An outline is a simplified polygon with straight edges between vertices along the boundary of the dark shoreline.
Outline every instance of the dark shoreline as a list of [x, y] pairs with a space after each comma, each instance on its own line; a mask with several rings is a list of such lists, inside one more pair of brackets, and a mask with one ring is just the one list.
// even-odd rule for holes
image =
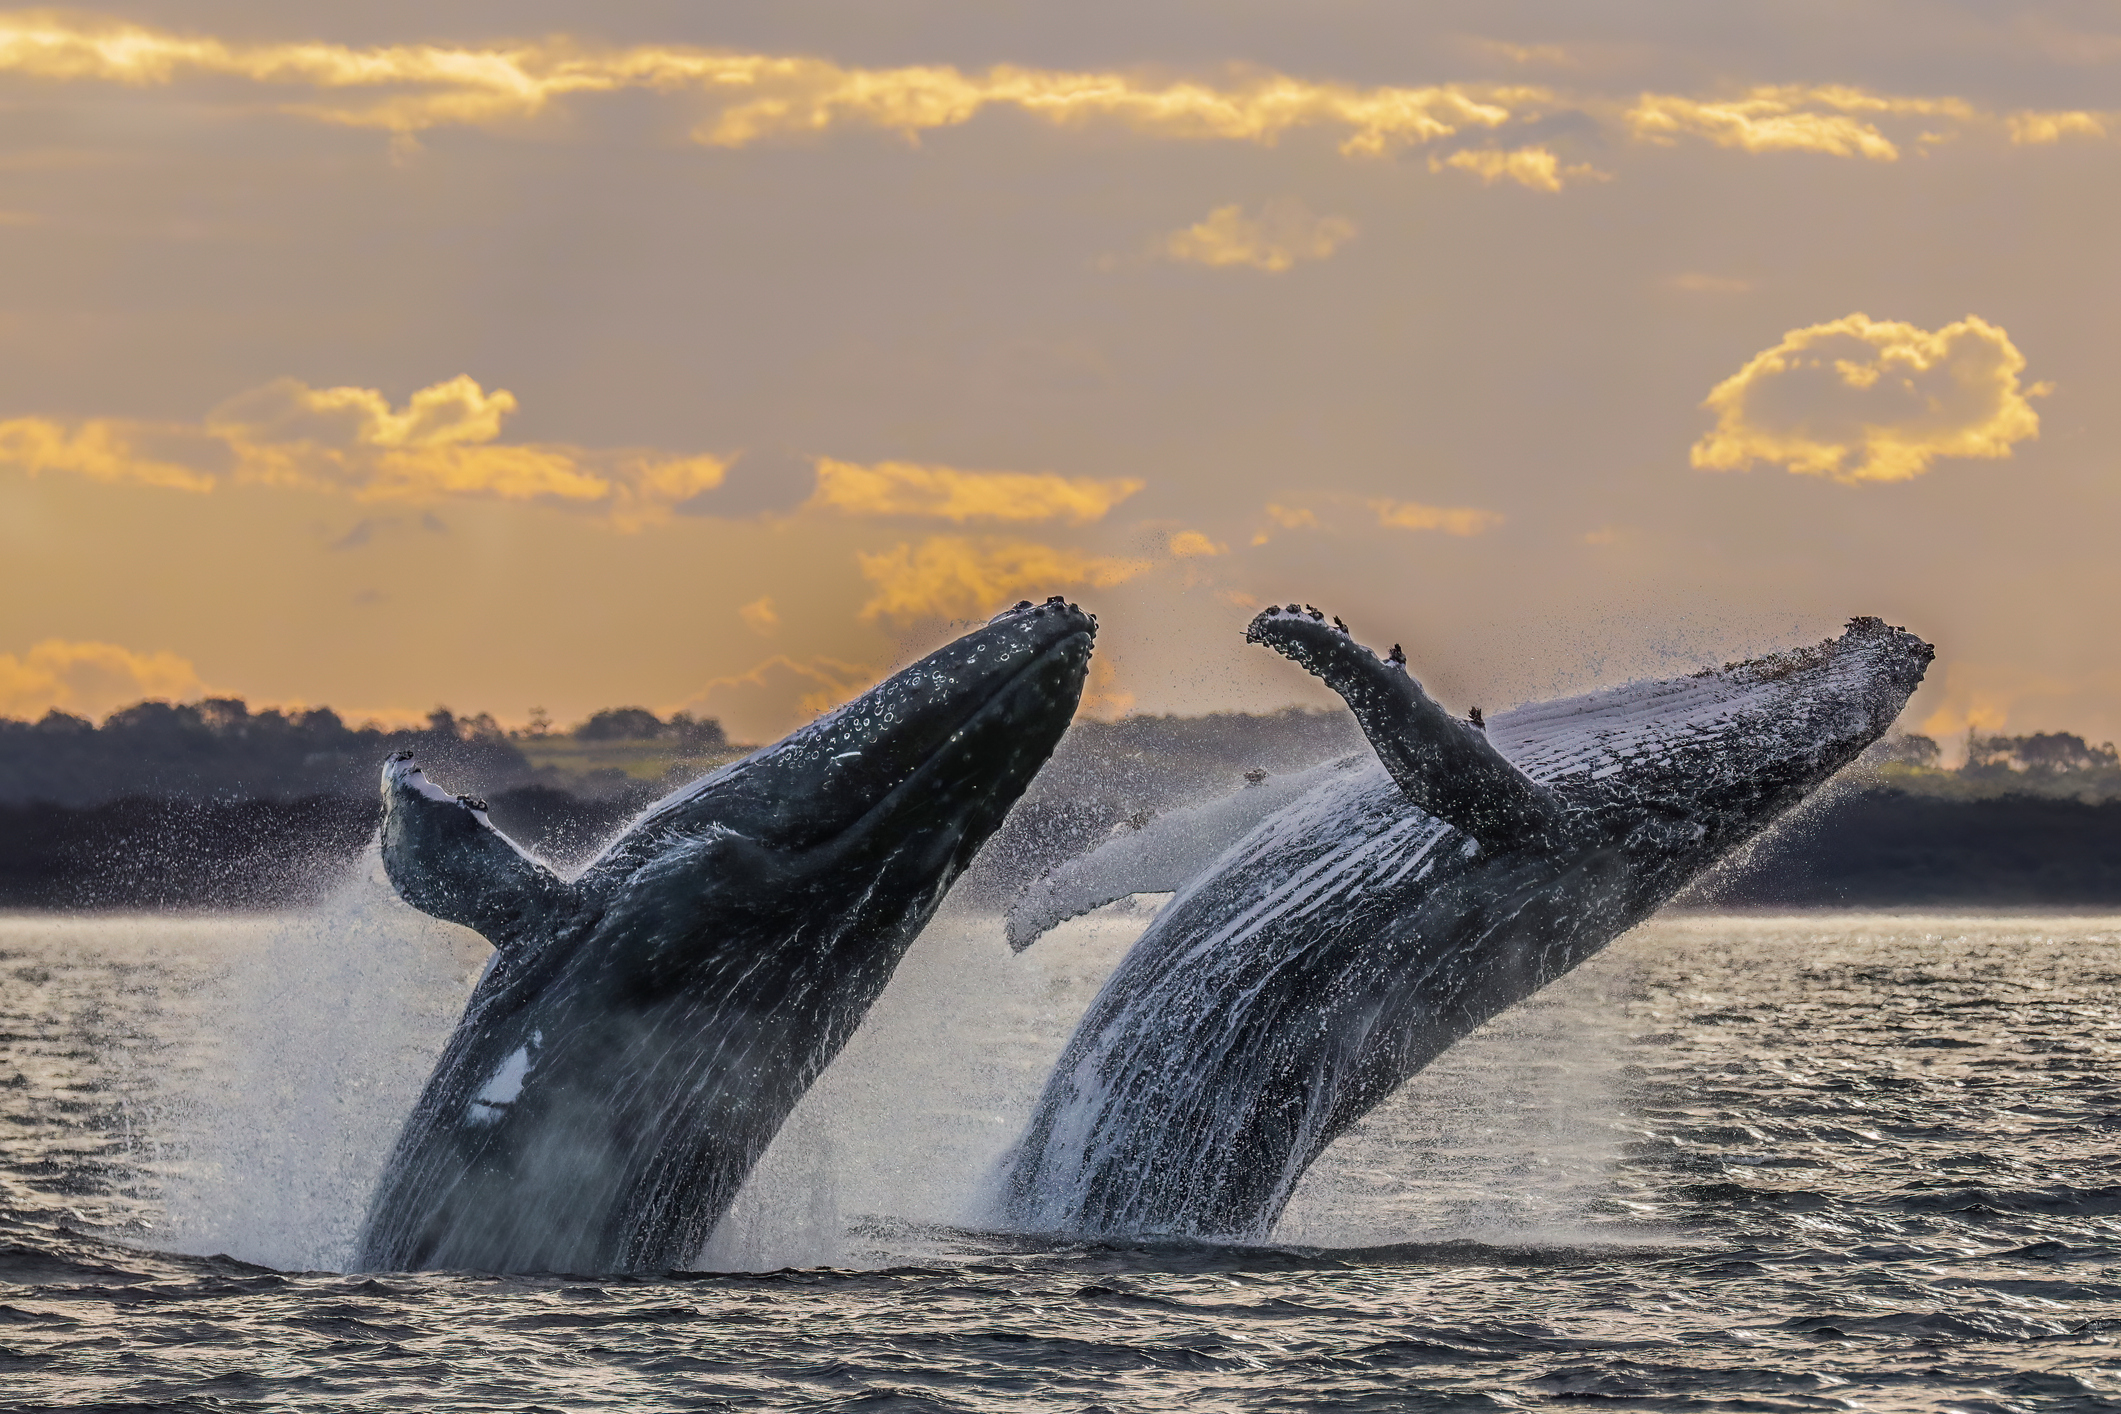
[[[1844, 790], [1807, 808], [1674, 902], [1687, 912], [1807, 909], [2072, 909], [2121, 907], [2121, 800], [2093, 803], [2026, 794], [1956, 801], [1877, 787]], [[0, 909], [12, 911], [264, 911], [312, 904], [333, 888], [374, 834], [381, 807], [374, 795], [321, 794], [292, 799], [203, 800], [139, 795], [86, 806], [0, 802]], [[1091, 793], [1027, 800], [957, 888], [965, 902], [1004, 906], [1023, 882], [1103, 836], [1127, 817], [1125, 802]], [[581, 797], [543, 784], [498, 792], [488, 798], [494, 822], [532, 850], [563, 865], [582, 861], [644, 803], [629, 797]]]

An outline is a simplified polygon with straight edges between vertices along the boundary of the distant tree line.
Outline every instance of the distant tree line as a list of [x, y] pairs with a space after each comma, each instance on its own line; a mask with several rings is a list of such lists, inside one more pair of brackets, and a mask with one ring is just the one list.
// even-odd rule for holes
[[[389, 751], [411, 749], [449, 788], [482, 795], [497, 826], [560, 866], [583, 862], [646, 801], [728, 754], [720, 724], [629, 707], [600, 711], [563, 733], [540, 721], [512, 733], [484, 714], [464, 718], [439, 708], [418, 728], [351, 727], [328, 709], [253, 712], [233, 698], [182, 706], [146, 702], [113, 714], [101, 725], [55, 712], [36, 722], [0, 721], [0, 907], [278, 907], [307, 902], [330, 890], [371, 838], [380, 815], [376, 769]], [[2063, 732], [2022, 736], [1974, 735], [1964, 767], [1944, 771], [1934, 739], [1897, 733], [1866, 753], [1865, 769], [1692, 893], [1695, 904], [2121, 904], [2121, 764], [2113, 747]], [[1234, 789], [1251, 773], [1293, 771], [1368, 747], [1348, 712], [1296, 710], [1077, 722], [955, 893], [975, 905], [1000, 906], [1052, 864], [1158, 813]], [[673, 764], [656, 780], [552, 768], [556, 742], [591, 760], [632, 742]]]
[[1865, 753], [1864, 763], [1880, 770], [1882, 782], [1912, 794], [1973, 798], [2020, 794], [2093, 800], [2121, 798], [2121, 754], [2111, 742], [2094, 745], [2075, 733], [2055, 732], [2013, 736], [1969, 732], [1964, 764], [1952, 771], [1941, 768], [1941, 744], [1927, 735], [1900, 732], [1887, 736]]
[[[373, 795], [380, 763], [393, 751], [410, 750], [456, 789], [485, 794], [535, 784], [566, 788], [583, 784], [556, 770], [535, 768], [523, 749], [551, 733], [508, 732], [488, 713], [464, 717], [438, 706], [421, 727], [350, 726], [329, 707], [289, 713], [270, 708], [253, 712], [241, 698], [213, 698], [190, 704], [143, 702], [114, 712], [101, 724], [56, 710], [35, 721], [0, 719], [0, 802], [44, 801], [79, 807], [130, 796], [203, 800], [282, 800], [321, 795]], [[645, 709], [630, 707], [597, 712], [567, 735], [586, 741], [648, 740], [669, 746], [674, 756], [724, 754], [730, 747], [720, 723], [678, 714], [666, 721]]]

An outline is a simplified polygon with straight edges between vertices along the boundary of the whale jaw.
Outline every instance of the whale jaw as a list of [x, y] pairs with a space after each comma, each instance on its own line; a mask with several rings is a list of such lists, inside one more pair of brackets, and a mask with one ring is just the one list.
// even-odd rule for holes
[[[493, 928], [498, 953], [415, 1107], [375, 1193], [357, 1251], [361, 1270], [447, 1268], [597, 1274], [672, 1270], [694, 1257], [794, 1104], [851, 1035], [949, 886], [1035, 775], [1072, 718], [1087, 671], [1095, 620], [1058, 600], [1013, 611], [919, 662], [806, 728], [656, 804], [560, 895], [541, 927]], [[479, 927], [525, 861], [469, 803], [425, 785], [394, 761], [385, 799], [403, 818], [385, 862], [410, 901]]]

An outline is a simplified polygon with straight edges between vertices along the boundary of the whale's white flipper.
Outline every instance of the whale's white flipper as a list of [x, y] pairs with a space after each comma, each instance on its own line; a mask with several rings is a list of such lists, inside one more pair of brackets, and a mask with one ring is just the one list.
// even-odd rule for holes
[[408, 903], [435, 917], [474, 928], [504, 953], [519, 940], [548, 931], [558, 916], [574, 907], [573, 891], [548, 867], [536, 860], [491, 824], [482, 801], [452, 795], [427, 780], [408, 752], [398, 753], [385, 763], [381, 779], [385, 814], [381, 830], [381, 854], [391, 883]]
[[1021, 952], [1056, 925], [1133, 894], [1177, 892], [1267, 816], [1317, 786], [1329, 773], [1357, 763], [1358, 757], [1289, 775], [1271, 776], [1214, 801], [1157, 816], [1138, 830], [1121, 834], [1051, 870], [1028, 888], [1009, 909], [1006, 933], [1011, 950]]
[[1313, 673], [1345, 700], [1389, 774], [1415, 806], [1495, 849], [1558, 842], [1565, 828], [1566, 807], [1552, 791], [1534, 781], [1496, 750], [1479, 724], [1450, 717], [1411, 677], [1398, 647], [1386, 662], [1355, 641], [1337, 619], [1327, 624], [1323, 614], [1270, 606], [1247, 628], [1246, 641], [1264, 643]]

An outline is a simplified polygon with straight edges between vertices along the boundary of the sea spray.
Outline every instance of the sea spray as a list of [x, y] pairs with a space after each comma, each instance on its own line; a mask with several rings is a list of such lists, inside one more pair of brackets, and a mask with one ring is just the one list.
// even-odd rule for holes
[[175, 1157], [164, 1172], [165, 1217], [150, 1241], [171, 1251], [225, 1254], [282, 1269], [344, 1270], [371, 1191], [398, 1130], [490, 951], [474, 933], [429, 919], [398, 900], [384, 879], [372, 844], [342, 884], [315, 908], [230, 930], [225, 967], [199, 990], [201, 1052], [185, 1074], [172, 1076], [168, 1099]]

